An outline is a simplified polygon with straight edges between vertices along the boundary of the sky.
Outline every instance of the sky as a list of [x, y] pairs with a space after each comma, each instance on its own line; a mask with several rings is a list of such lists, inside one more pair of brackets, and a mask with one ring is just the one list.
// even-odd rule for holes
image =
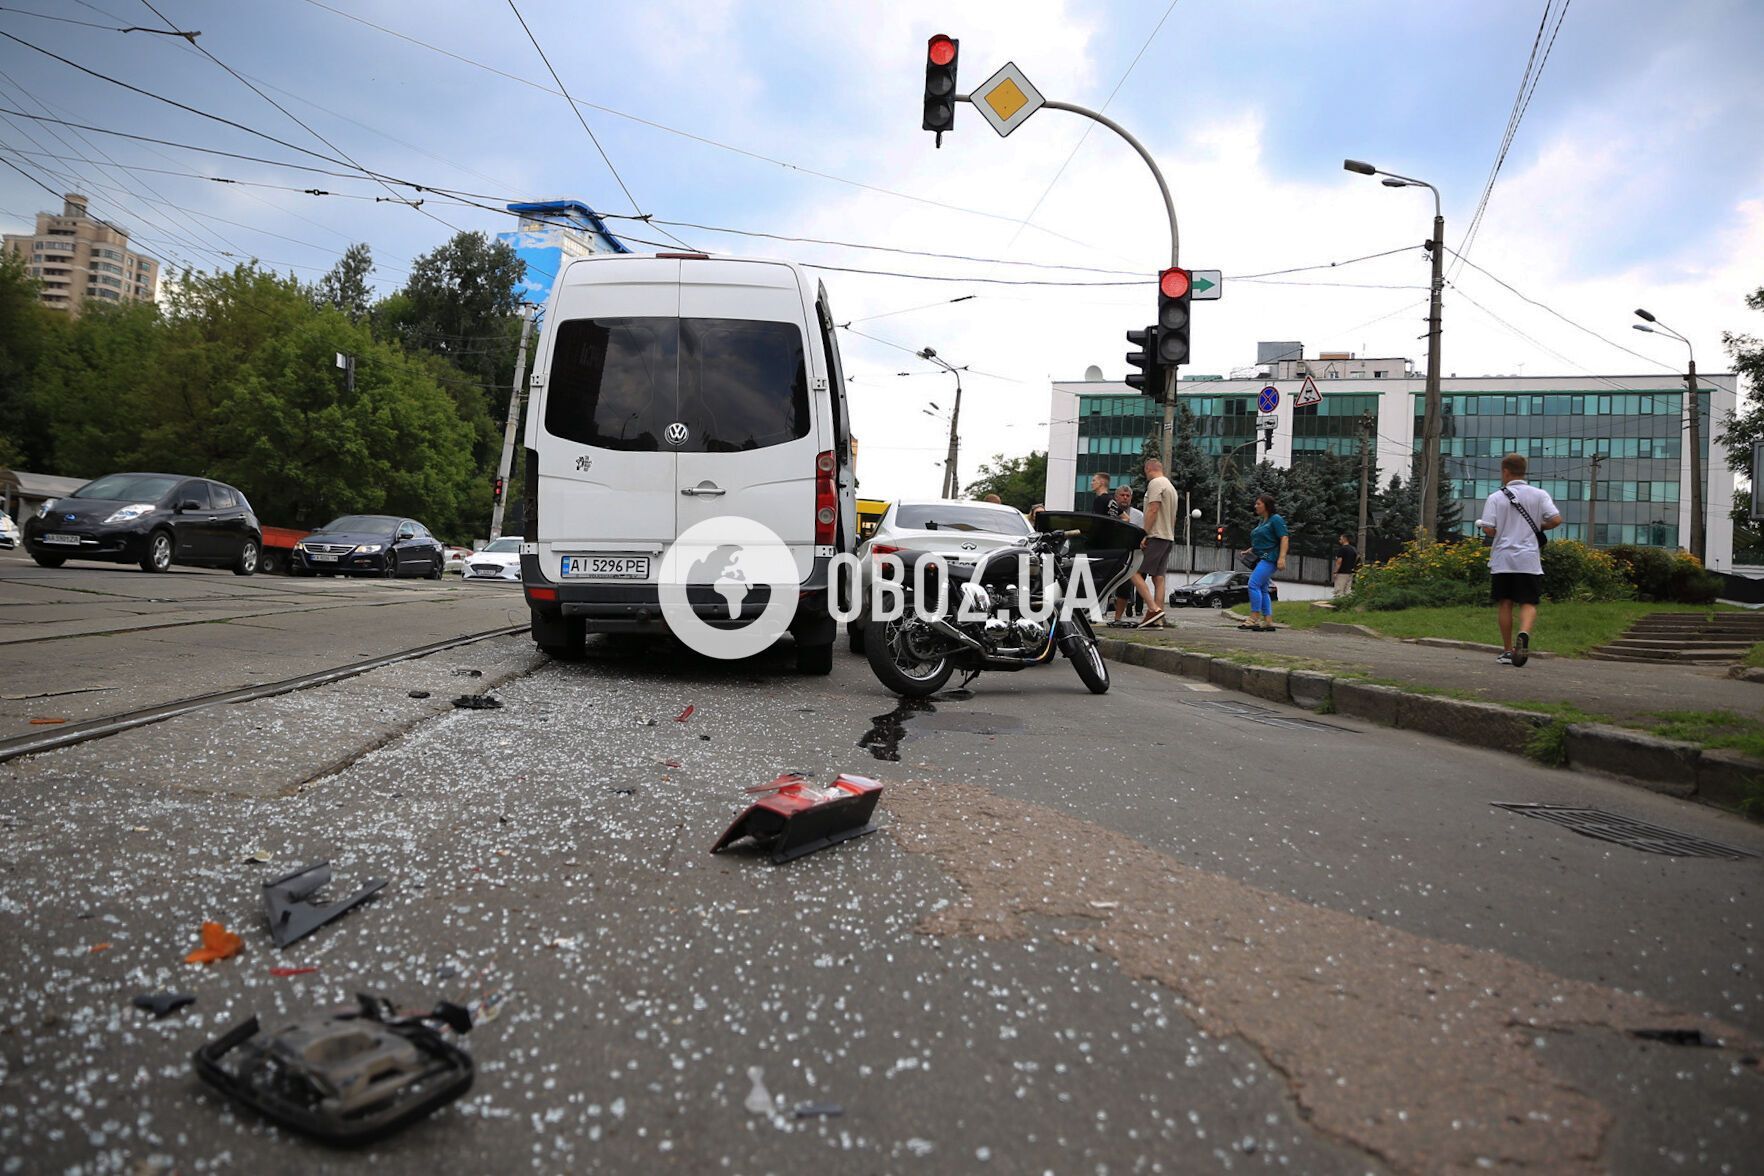
[[[412, 259], [460, 229], [508, 230], [508, 215], [373, 182], [354, 165], [418, 184], [479, 194], [480, 205], [569, 196], [606, 213], [846, 243], [833, 246], [666, 226], [695, 248], [816, 264], [840, 322], [865, 495], [934, 494], [947, 435], [951, 377], [912, 354], [927, 346], [965, 368], [959, 473], [965, 483], [989, 457], [1046, 447], [1050, 381], [1125, 374], [1123, 333], [1155, 317], [1154, 272], [1169, 261], [1168, 221], [1145, 163], [1116, 135], [1071, 113], [1044, 109], [1002, 139], [966, 104], [938, 150], [920, 124], [926, 38], [939, 31], [959, 38], [962, 91], [1013, 61], [1048, 98], [1101, 109], [1134, 132], [1160, 164], [1176, 201], [1183, 265], [1224, 271], [1223, 298], [1195, 308], [1193, 373], [1229, 374], [1253, 364], [1257, 340], [1302, 340], [1307, 348], [1423, 360], [1432, 196], [1343, 171], [1349, 156], [1439, 187], [1450, 248], [1442, 350], [1445, 374], [1641, 375], [1682, 367], [1683, 344], [1630, 330], [1639, 305], [1689, 337], [1703, 373], [1728, 371], [1723, 331], [1764, 335], [1764, 317], [1743, 304], [1764, 282], [1764, 79], [1751, 59], [1764, 40], [1764, 5], [1752, 0], [1434, 0], [889, 0], [514, 1], [589, 128], [560, 93], [507, 0], [134, 0], [16, 0], [1, 11], [0, 108], [275, 161], [252, 162], [1, 114], [0, 229], [17, 233], [74, 187], [159, 256], [212, 269], [248, 257], [312, 281], [353, 241], [372, 245], [380, 291], [397, 289]], [[1543, 58], [1473, 239], [1464, 246], [1528, 68]], [[613, 218], [613, 230], [668, 246], [661, 226]], [[115, 85], [39, 51], [253, 131]], [[119, 27], [186, 29], [218, 64], [179, 38]], [[1300, 269], [1396, 251], [1332, 269]]]

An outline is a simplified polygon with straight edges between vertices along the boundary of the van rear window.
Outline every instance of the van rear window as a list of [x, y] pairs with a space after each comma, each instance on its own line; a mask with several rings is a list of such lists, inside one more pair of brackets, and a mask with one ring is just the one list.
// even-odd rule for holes
[[656, 317], [567, 320], [558, 327], [546, 396], [545, 429], [554, 436], [599, 448], [641, 451], [662, 450], [665, 429], [676, 421], [687, 426], [687, 439], [676, 448], [688, 451], [739, 451], [775, 446], [806, 436], [812, 424], [802, 330], [790, 323], [725, 319], [681, 319]]

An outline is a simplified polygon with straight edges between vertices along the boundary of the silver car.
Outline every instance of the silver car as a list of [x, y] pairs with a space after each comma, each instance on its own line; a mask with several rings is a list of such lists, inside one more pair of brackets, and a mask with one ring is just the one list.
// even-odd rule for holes
[[[871, 590], [877, 558], [888, 554], [911, 553], [937, 553], [952, 567], [971, 566], [982, 554], [998, 548], [1025, 544], [1033, 533], [1025, 515], [1011, 506], [983, 502], [936, 499], [894, 501], [879, 521], [873, 535], [856, 549], [860, 571], [860, 587], [866, 597]], [[847, 629], [851, 648], [855, 653], [863, 649], [862, 627], [853, 622]]]

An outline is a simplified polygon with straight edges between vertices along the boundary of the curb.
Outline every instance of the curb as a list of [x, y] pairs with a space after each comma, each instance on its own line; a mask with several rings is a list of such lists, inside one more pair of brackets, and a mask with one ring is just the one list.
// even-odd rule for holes
[[[1325, 710], [1486, 749], [1505, 750], [1522, 756], [1531, 737], [1556, 723], [1548, 714], [1524, 712], [1496, 704], [1423, 694], [1314, 671], [1248, 665], [1209, 655], [1099, 636], [1098, 644], [1105, 657], [1118, 662], [1203, 681], [1266, 700], [1291, 703], [1307, 710]], [[1655, 791], [1736, 812], [1750, 787], [1764, 779], [1764, 764], [1732, 752], [1652, 736], [1635, 730], [1594, 723], [1574, 723], [1563, 728], [1564, 767], [1593, 772]]]

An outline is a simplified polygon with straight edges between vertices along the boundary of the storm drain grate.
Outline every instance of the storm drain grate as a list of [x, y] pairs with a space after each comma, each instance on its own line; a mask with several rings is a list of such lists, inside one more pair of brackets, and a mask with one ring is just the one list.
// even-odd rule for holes
[[1715, 858], [1735, 860], [1757, 856], [1748, 851], [1699, 838], [1620, 815], [1596, 809], [1523, 803], [1497, 803], [1494, 807], [1555, 823], [1582, 835], [1647, 852], [1679, 857]]
[[1276, 710], [1245, 703], [1227, 700], [1182, 699], [1187, 705], [1265, 725], [1296, 730], [1320, 730], [1353, 733], [1352, 729], [1315, 720], [1292, 717]]

